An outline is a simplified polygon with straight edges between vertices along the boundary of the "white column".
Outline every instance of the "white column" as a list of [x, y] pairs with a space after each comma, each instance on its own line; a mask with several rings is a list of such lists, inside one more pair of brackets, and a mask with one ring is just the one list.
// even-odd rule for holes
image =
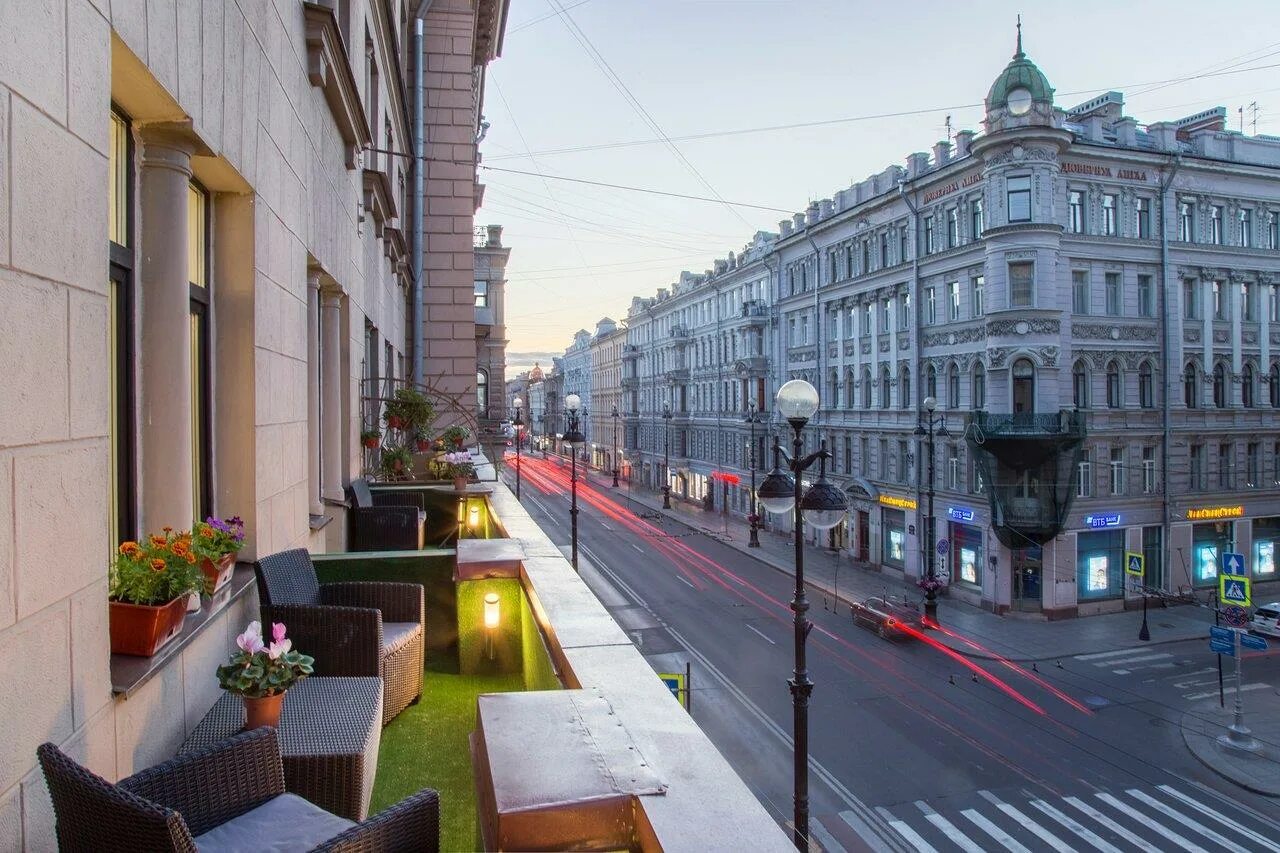
[[319, 294], [321, 307], [320, 334], [322, 342], [321, 389], [322, 495], [325, 500], [343, 501], [344, 496], [343, 487], [342, 432], [342, 400], [343, 388], [341, 368], [341, 308], [342, 292], [336, 289], [322, 289]]
[[319, 268], [310, 268], [307, 273], [307, 314], [308, 354], [307, 360], [308, 376], [307, 388], [308, 396], [308, 462], [309, 514], [318, 516], [324, 513], [321, 497], [321, 459], [322, 455], [321, 402], [321, 336], [319, 315], [321, 274]]

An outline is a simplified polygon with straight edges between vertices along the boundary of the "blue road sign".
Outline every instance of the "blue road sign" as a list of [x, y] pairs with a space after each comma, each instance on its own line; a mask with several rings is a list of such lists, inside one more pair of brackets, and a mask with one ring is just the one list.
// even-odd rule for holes
[[1234, 633], [1231, 629], [1217, 626], [1210, 626], [1210, 640], [1219, 640], [1223, 642], [1234, 642]]
[[1260, 651], [1265, 651], [1268, 647], [1267, 641], [1260, 636], [1242, 633], [1240, 639], [1242, 647]]
[[1210, 640], [1210, 651], [1220, 654], [1223, 654], [1234, 657], [1235, 653], [1234, 643], [1228, 643], [1217, 640]]
[[1243, 555], [1239, 553], [1228, 552], [1223, 555], [1224, 573], [1234, 575], [1243, 575], [1245, 563]]

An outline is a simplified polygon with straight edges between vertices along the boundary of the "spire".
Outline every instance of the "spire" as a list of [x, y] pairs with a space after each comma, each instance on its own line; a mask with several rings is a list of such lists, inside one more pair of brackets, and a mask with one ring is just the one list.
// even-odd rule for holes
[[1018, 14], [1016, 27], [1017, 31], [1016, 47], [1016, 51], [1014, 55], [1014, 59], [1021, 59], [1026, 57], [1023, 51], [1020, 14]]

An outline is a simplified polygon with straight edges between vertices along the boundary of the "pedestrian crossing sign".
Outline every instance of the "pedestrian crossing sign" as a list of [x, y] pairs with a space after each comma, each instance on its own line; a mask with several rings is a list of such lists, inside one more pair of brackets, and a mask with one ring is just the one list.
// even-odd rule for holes
[[1250, 577], [1243, 575], [1221, 574], [1219, 584], [1219, 599], [1221, 603], [1247, 608], [1251, 606], [1251, 598]]
[[1143, 554], [1132, 552], [1126, 552], [1126, 574], [1133, 577], [1142, 578], [1145, 573], [1145, 559]]

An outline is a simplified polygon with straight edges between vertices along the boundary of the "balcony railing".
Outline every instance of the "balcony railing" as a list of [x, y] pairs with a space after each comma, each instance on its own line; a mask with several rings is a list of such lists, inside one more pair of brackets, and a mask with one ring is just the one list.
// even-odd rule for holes
[[988, 437], [1001, 437], [1055, 435], [1083, 435], [1085, 427], [1085, 419], [1081, 412], [1069, 410], [1063, 410], [1056, 413], [1031, 413], [999, 414], [982, 411], [971, 412], [970, 423]]

